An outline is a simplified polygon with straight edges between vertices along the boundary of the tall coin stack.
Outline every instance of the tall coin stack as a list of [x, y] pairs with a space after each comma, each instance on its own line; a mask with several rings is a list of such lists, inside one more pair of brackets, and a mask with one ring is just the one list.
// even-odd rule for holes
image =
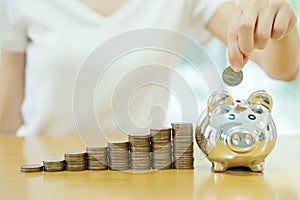
[[150, 130], [151, 136], [152, 156], [152, 168], [155, 169], [170, 169], [172, 165], [172, 158], [171, 147], [172, 149], [171, 142], [171, 128], [164, 128], [160, 129], [152, 129]]
[[87, 157], [87, 169], [90, 170], [107, 170], [108, 168], [107, 148], [107, 147], [108, 146], [88, 146], [86, 147]]
[[151, 167], [151, 160], [150, 153], [151, 149], [150, 140], [150, 135], [129, 135], [130, 153], [130, 163], [131, 169], [136, 170], [149, 170]]
[[86, 152], [68, 152], [64, 154], [65, 156], [66, 166], [66, 170], [71, 171], [82, 171], [86, 169]]
[[194, 158], [193, 155], [193, 127], [191, 123], [171, 123], [172, 127], [173, 131], [172, 130], [173, 142], [173, 151], [174, 159], [173, 157], [174, 164], [175, 165], [173, 165], [175, 169], [193, 169]]
[[110, 142], [108, 143], [109, 151], [109, 159], [110, 169], [115, 170], [128, 170], [129, 168], [129, 145], [128, 141], [118, 141], [116, 142]]

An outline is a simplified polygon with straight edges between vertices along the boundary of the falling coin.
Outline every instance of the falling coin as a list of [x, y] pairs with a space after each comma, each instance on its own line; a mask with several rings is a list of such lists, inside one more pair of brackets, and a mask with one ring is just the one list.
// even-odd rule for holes
[[228, 67], [223, 71], [222, 78], [223, 80], [226, 85], [233, 87], [238, 85], [242, 82], [243, 78], [243, 73], [242, 71], [236, 72], [230, 67]]

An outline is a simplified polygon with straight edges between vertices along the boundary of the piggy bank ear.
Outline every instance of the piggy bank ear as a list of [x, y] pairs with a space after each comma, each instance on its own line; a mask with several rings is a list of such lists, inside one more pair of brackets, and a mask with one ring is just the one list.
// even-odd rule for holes
[[268, 109], [268, 110], [272, 111], [273, 101], [271, 95], [267, 92], [263, 90], [261, 90], [256, 92], [255, 92], [248, 98], [247, 103], [251, 105], [262, 105]]
[[208, 101], [208, 110], [210, 114], [217, 106], [226, 104], [227, 105], [234, 105], [234, 103], [233, 99], [230, 94], [226, 91], [215, 91], [210, 97]]

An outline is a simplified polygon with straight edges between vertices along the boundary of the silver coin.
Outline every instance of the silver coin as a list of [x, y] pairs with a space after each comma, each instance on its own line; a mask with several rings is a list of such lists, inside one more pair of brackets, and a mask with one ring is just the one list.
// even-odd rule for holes
[[111, 141], [108, 143], [108, 147], [109, 151], [108, 150], [109, 165], [110, 169], [115, 170], [121, 171], [130, 169], [129, 168], [129, 142], [127, 141]]
[[52, 172], [63, 171], [65, 168], [65, 160], [63, 159], [48, 159], [43, 161], [44, 166], [44, 170], [48, 172]]
[[37, 164], [29, 164], [25, 165], [22, 165], [21, 168], [21, 172], [38, 172], [43, 171], [43, 165]]
[[173, 168], [178, 169], [193, 169], [194, 158], [193, 155], [193, 125], [190, 123], [184, 123], [180, 122], [182, 123], [172, 123], [172, 127], [173, 133], [172, 131], [173, 143]]
[[133, 170], [149, 170], [151, 167], [151, 160], [150, 153], [151, 149], [150, 138], [150, 134], [144, 135], [131, 134], [130, 136], [129, 134], [130, 152], [130, 168]]
[[157, 128], [155, 129], [150, 129], [151, 138], [152, 164], [152, 169], [158, 170], [163, 169], [170, 169], [172, 164], [172, 148], [171, 141], [172, 129], [170, 128]]
[[67, 152], [63, 154], [66, 156], [64, 157], [73, 157], [71, 158], [80, 157], [85, 157], [86, 156], [86, 152]]
[[229, 86], [233, 87], [238, 85], [242, 82], [243, 78], [243, 73], [242, 71], [236, 72], [230, 67], [228, 67], [223, 71], [222, 78], [224, 83]]
[[63, 159], [46, 159], [48, 160], [44, 160], [43, 163], [46, 164], [64, 164], [65, 162], [65, 160]]

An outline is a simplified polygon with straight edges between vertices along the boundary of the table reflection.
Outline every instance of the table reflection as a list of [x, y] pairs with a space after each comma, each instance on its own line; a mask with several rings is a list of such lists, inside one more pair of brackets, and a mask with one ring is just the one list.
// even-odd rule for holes
[[284, 189], [277, 190], [274, 188], [272, 188], [272, 177], [267, 177], [262, 173], [252, 172], [245, 169], [233, 169], [235, 170], [230, 170], [224, 173], [217, 173], [213, 172], [205, 177], [201, 177], [205, 180], [199, 184], [195, 184], [195, 190], [197, 199], [209, 200], [220, 199], [228, 199], [232, 200], [249, 199], [285, 199], [294, 200], [298, 199], [296, 194], [292, 190]]

